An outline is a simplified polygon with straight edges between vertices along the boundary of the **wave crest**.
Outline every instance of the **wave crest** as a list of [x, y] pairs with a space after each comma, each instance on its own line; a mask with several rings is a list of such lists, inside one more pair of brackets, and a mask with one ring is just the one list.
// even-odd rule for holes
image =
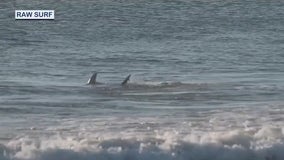
[[10, 141], [7, 145], [0, 145], [0, 158], [4, 160], [77, 160], [88, 160], [92, 159], [107, 160], [125, 160], [129, 159], [134, 160], [138, 159], [141, 160], [156, 159], [173, 160], [177, 159], [182, 160], [189, 160], [187, 159], [199, 160], [280, 160], [284, 159], [284, 147], [283, 140], [284, 138], [282, 128], [274, 128], [264, 127], [256, 130], [240, 131], [241, 130], [222, 132], [213, 132], [209, 133], [182, 135], [177, 133], [167, 132], [152, 137], [150, 136], [142, 138], [138, 136], [124, 139], [123, 138], [103, 137], [57, 136], [41, 138], [36, 138], [24, 137]]

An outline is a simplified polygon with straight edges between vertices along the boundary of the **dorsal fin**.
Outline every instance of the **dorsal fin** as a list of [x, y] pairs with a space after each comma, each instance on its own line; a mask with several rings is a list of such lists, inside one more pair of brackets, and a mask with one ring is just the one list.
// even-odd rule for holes
[[129, 74], [124, 80], [121, 84], [122, 85], [126, 85], [129, 80], [131, 76], [131, 74]]
[[96, 83], [96, 81], [97, 73], [94, 73], [88, 81], [87, 84], [91, 85], [95, 85]]

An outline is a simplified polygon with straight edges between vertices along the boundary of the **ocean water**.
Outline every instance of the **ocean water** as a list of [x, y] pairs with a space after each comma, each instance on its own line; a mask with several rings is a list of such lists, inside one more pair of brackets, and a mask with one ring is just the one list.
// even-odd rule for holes
[[[284, 8], [284, 2], [280, 0], [100, 0], [12, 0], [1, 0], [0, 6], [0, 160], [284, 160]], [[14, 21], [14, 9], [50, 9], [56, 12], [54, 21]], [[86, 84], [93, 72], [98, 72], [97, 80], [101, 85], [90, 86]], [[125, 86], [119, 85], [128, 74], [132, 75], [129, 83]]]

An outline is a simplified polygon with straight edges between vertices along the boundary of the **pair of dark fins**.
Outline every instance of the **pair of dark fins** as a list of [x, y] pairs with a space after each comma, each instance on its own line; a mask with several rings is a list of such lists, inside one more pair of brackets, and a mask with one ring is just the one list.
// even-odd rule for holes
[[[87, 84], [89, 85], [93, 85], [97, 84], [96, 77], [97, 79], [97, 74], [99, 73], [94, 73], [88, 81]], [[131, 75], [130, 73], [124, 80], [121, 84], [123, 86], [127, 84], [130, 79]]]

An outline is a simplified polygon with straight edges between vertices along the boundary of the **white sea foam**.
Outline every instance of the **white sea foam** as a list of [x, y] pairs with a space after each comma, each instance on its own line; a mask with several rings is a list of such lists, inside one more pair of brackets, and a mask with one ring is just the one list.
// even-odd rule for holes
[[[79, 133], [76, 135], [69, 136], [61, 134], [50, 136], [33, 137], [27, 136], [17, 138], [10, 141], [0, 147], [0, 159], [7, 160], [13, 159], [18, 160], [69, 160], [78, 159], [82, 160], [97, 159], [156, 159], [179, 159], [184, 160], [188, 159], [201, 160], [251, 160], [266, 160], [273, 157], [276, 160], [282, 160], [284, 157], [283, 148], [284, 150], [284, 128], [264, 126], [258, 129], [255, 128], [250, 130], [240, 129], [224, 131], [204, 132], [194, 132], [186, 134], [179, 133], [178, 131], [168, 131], [164, 132], [157, 130], [151, 135], [119, 133], [107, 133], [103, 134], [95, 133]], [[121, 135], [126, 135], [125, 137]]]
[[171, 115], [142, 116], [128, 115], [127, 117], [123, 116], [101, 117], [86, 117], [61, 119], [60, 124], [43, 127], [35, 125], [33, 131], [27, 125], [27, 131], [20, 134], [14, 138], [3, 142], [0, 146], [0, 159], [7, 160], [88, 160], [92, 159], [107, 160], [124, 160], [128, 159], [135, 160], [161, 159], [170, 160], [187, 160], [189, 159], [196, 160], [284, 160], [284, 134], [283, 121], [281, 118], [283, 114], [283, 108], [280, 104], [279, 106], [259, 106], [247, 108], [240, 107], [221, 109], [205, 109], [191, 110], [187, 112], [177, 110], [172, 112]]
[[[191, 118], [181, 117], [126, 117], [88, 118], [79, 120], [71, 119], [63, 120], [60, 126], [49, 127], [44, 131], [30, 130], [30, 134], [26, 134], [10, 140], [0, 146], [0, 158], [4, 160], [88, 160], [92, 159], [107, 160], [122, 160], [129, 159], [133, 160], [137, 159], [142, 160], [155, 159], [176, 160], [174, 159], [185, 160], [191, 159], [195, 160], [280, 160], [284, 159], [284, 134], [283, 121], [279, 120], [279, 116], [283, 109], [276, 107], [266, 108], [259, 107], [254, 109], [234, 108], [229, 111], [215, 109], [210, 111], [199, 111], [192, 113]], [[45, 134], [49, 132], [54, 134]]]

